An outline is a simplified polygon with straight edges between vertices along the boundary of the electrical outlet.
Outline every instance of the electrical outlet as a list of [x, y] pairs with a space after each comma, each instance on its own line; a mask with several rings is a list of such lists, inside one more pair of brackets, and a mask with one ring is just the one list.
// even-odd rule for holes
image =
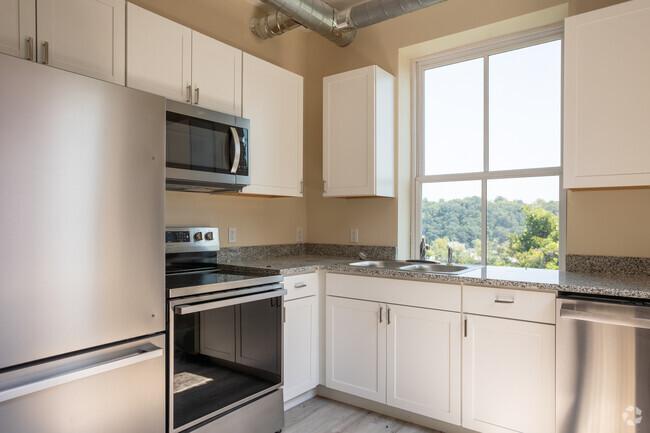
[[350, 231], [350, 242], [353, 243], [358, 243], [358, 228], [352, 228]]
[[296, 242], [303, 242], [303, 228], [301, 227], [297, 227], [296, 232]]
[[231, 243], [236, 243], [236, 227], [229, 227], [228, 230], [228, 242]]

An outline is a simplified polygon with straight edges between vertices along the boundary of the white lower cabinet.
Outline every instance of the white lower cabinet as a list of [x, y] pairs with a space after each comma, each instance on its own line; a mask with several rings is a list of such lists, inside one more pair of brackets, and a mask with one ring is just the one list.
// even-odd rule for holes
[[382, 403], [386, 403], [386, 306], [376, 302], [327, 296], [326, 303], [326, 386], [330, 388]]
[[326, 387], [482, 433], [553, 433], [555, 429], [555, 332], [554, 293], [523, 290], [470, 286], [462, 286], [462, 315], [461, 310], [461, 289], [459, 285], [335, 274], [327, 273], [326, 281]]
[[[425, 283], [354, 276], [334, 275], [327, 274], [326, 321], [326, 386], [330, 388], [457, 425], [461, 423], [461, 320], [459, 312], [400, 305], [417, 300]], [[445, 294], [444, 304], [460, 306], [460, 286], [438, 285], [432, 282], [429, 288]], [[351, 297], [374, 297], [375, 299], [352, 299], [331, 295], [335, 293], [339, 295], [346, 290]], [[427, 300], [433, 304], [436, 298]]]
[[284, 278], [284, 285], [288, 292], [285, 297], [284, 310], [284, 390], [283, 394], [285, 402], [315, 388], [319, 383], [319, 328], [318, 275], [314, 273], [289, 276]]
[[284, 400], [287, 401], [316, 387], [319, 381], [318, 372], [318, 300], [316, 296], [310, 296], [305, 298], [292, 300], [285, 302], [284, 349]]
[[460, 313], [401, 306], [387, 305], [387, 405], [399, 408], [457, 425], [460, 424], [461, 388], [461, 342]]
[[484, 316], [465, 315], [467, 333], [462, 342], [463, 355], [462, 426], [479, 432], [492, 433], [518, 432], [529, 433], [550, 433], [555, 431], [555, 327], [551, 325]]

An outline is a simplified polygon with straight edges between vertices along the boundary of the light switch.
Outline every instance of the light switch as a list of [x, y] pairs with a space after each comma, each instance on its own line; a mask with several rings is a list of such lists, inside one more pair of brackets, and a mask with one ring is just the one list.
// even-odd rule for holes
[[301, 227], [297, 227], [296, 232], [296, 242], [303, 242], [303, 228]]
[[231, 243], [235, 243], [236, 241], [236, 227], [229, 227], [228, 230], [228, 242]]

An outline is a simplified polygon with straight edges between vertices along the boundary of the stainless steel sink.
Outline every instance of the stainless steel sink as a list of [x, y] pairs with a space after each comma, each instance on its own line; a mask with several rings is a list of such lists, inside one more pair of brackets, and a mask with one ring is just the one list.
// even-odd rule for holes
[[451, 275], [457, 275], [474, 269], [478, 267], [478, 265], [467, 265], [453, 264], [449, 265], [436, 262], [418, 261], [413, 260], [405, 261], [392, 260], [390, 261], [374, 261], [368, 260], [366, 261], [362, 261], [349, 263], [349, 265], [369, 268], [397, 270], [414, 272], [431, 273]]
[[375, 261], [367, 260], [369, 261], [364, 261], [349, 263], [349, 265], [353, 266], [357, 266], [370, 268], [393, 269], [398, 269], [403, 266], [404, 266], [405, 262], [401, 261]]
[[399, 270], [422, 272], [432, 273], [451, 274], [460, 274], [472, 270], [477, 266], [467, 265], [459, 265], [435, 264], [433, 263], [429, 264], [419, 263], [400, 267]]

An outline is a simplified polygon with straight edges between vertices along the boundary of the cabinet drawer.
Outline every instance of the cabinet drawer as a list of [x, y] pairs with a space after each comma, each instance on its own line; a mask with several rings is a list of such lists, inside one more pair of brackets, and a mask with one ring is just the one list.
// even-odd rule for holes
[[288, 293], [285, 297], [285, 301], [317, 295], [318, 291], [318, 277], [316, 273], [311, 273], [305, 274], [287, 276], [284, 277], [284, 286]]
[[464, 285], [463, 290], [463, 312], [472, 314], [476, 314], [554, 324], [555, 322], [555, 294], [520, 290], [471, 286]]
[[328, 274], [326, 276], [326, 295], [360, 299], [391, 304], [403, 305], [460, 312], [461, 304], [461, 285], [447, 284], [425, 281], [414, 281], [340, 274]]

